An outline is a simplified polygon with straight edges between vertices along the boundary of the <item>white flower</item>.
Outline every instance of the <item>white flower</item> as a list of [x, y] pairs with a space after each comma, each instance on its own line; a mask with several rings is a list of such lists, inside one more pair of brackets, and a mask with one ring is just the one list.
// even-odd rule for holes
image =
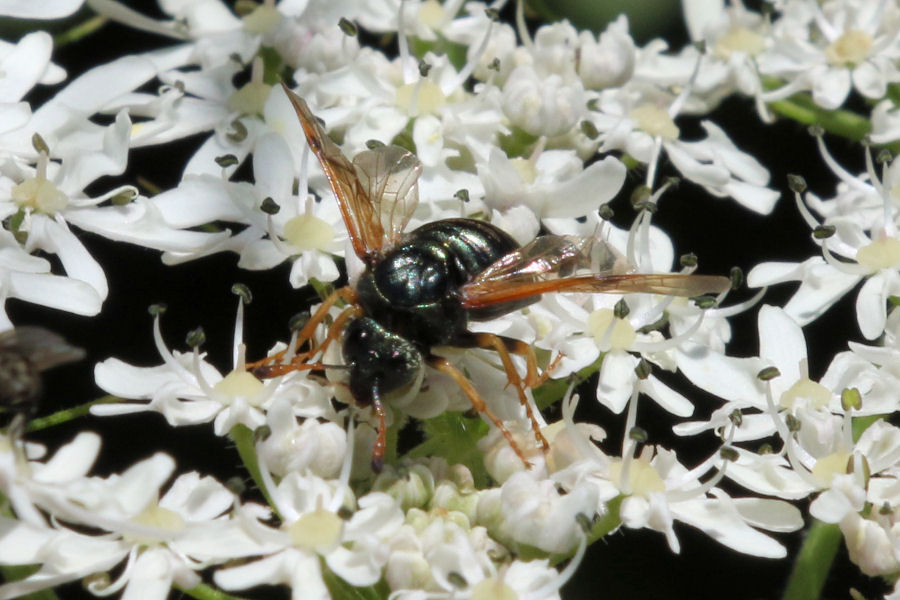
[[831, 0], [821, 5], [807, 4], [805, 12], [788, 12], [774, 26], [774, 44], [759, 56], [759, 69], [764, 74], [777, 76], [786, 81], [785, 86], [763, 95], [766, 101], [783, 99], [799, 91], [810, 90], [814, 101], [824, 108], [833, 109], [841, 107], [852, 88], [870, 100], [884, 97], [888, 84], [900, 81], [900, 73], [894, 63], [900, 56], [900, 37], [897, 26], [900, 21], [900, 12], [894, 4], [871, 0], [854, 1], [846, 0]]
[[[291, 395], [294, 391], [308, 397], [305, 384], [285, 382], [282, 378], [261, 380], [245, 370], [242, 360], [231, 372], [223, 376], [211, 365], [203, 360], [197, 347], [191, 354], [171, 353], [162, 342], [158, 313], [154, 319], [154, 340], [164, 364], [157, 367], [135, 367], [112, 357], [95, 366], [95, 378], [98, 386], [110, 393], [124, 398], [149, 400], [148, 403], [121, 403], [96, 405], [91, 408], [93, 414], [107, 416], [149, 411], [160, 412], [173, 427], [215, 421], [214, 429], [218, 435], [226, 435], [233, 426], [240, 423], [253, 430], [265, 424], [264, 408], [279, 394]], [[242, 351], [236, 347], [235, 353], [239, 358]]]
[[1, 0], [0, 5], [0, 15], [16, 18], [49, 20], [62, 18], [71, 15], [79, 9], [85, 0], [48, 0], [44, 2], [36, 3], [20, 0]]
[[519, 206], [529, 207], [537, 219], [561, 217], [579, 217], [595, 212], [600, 206], [614, 198], [624, 184], [626, 168], [617, 158], [608, 157], [585, 168], [573, 151], [561, 150], [536, 150], [529, 159], [506, 157], [501, 149], [493, 148], [487, 163], [476, 167], [484, 188], [486, 205], [503, 212]]
[[[897, 183], [900, 179], [900, 161], [893, 161], [880, 180], [875, 173], [871, 158], [867, 152], [867, 173], [856, 178], [845, 172], [830, 158], [820, 138], [820, 150], [830, 166], [847, 184], [846, 193], [832, 201], [820, 201], [812, 197], [816, 209], [827, 215], [824, 225], [834, 227], [834, 235], [823, 240], [816, 240], [822, 248], [824, 260], [817, 257], [799, 265], [792, 263], [761, 263], [748, 274], [748, 285], [755, 287], [800, 279], [801, 285], [785, 309], [802, 324], [807, 324], [822, 314], [860, 281], [864, 281], [857, 298], [856, 313], [860, 330], [867, 339], [875, 339], [884, 331], [887, 315], [886, 307], [889, 296], [900, 294], [900, 277], [896, 268], [900, 265], [900, 237], [895, 220]], [[806, 208], [800, 191], [795, 191], [796, 204], [810, 228], [819, 227], [820, 223]]]
[[[324, 481], [312, 475], [304, 477], [292, 472], [276, 486], [268, 490], [283, 519], [283, 525], [277, 530], [256, 521], [246, 523], [248, 533], [275, 546], [260, 559], [240, 566], [221, 569], [215, 573], [215, 581], [225, 589], [242, 589], [279, 583], [290, 585], [296, 598], [330, 598], [322, 578], [320, 560], [324, 560], [330, 570], [353, 586], [369, 586], [377, 582], [390, 555], [385, 543], [402, 525], [402, 512], [393, 499], [385, 494], [373, 492], [362, 497], [355, 504], [345, 483]], [[353, 515], [345, 522], [336, 512], [343, 507], [353, 510]], [[350, 474], [346, 469], [341, 479]]]
[[[126, 598], [139, 592], [149, 598], [166, 598], [173, 583], [185, 590], [194, 587], [202, 581], [196, 572], [212, 564], [260, 552], [260, 545], [242, 534], [235, 521], [224, 516], [235, 501], [234, 496], [214, 480], [193, 473], [181, 475], [160, 498], [161, 487], [172, 474], [174, 462], [168, 455], [158, 454], [134, 465], [121, 474], [105, 478], [85, 477], [100, 443], [91, 444], [86, 433], [45, 464], [30, 462], [27, 474], [21, 476], [21, 485], [35, 505], [54, 516], [50, 524], [29, 520], [0, 519], [0, 528], [5, 542], [0, 550], [0, 564], [41, 564], [40, 569], [23, 579], [0, 586], [0, 598], [10, 598], [92, 575], [107, 573], [127, 559], [127, 564], [114, 583], [96, 577], [87, 585], [95, 594], [112, 593], [124, 588]], [[80, 524], [100, 532], [91, 535], [69, 525]], [[92, 446], [95, 451], [84, 454], [86, 446]]]
[[632, 83], [622, 88], [606, 90], [600, 93], [597, 109], [587, 115], [601, 134], [600, 151], [622, 150], [640, 161], [648, 164], [648, 187], [652, 189], [658, 161], [662, 150], [684, 177], [696, 183], [715, 197], [731, 197], [744, 206], [761, 214], [768, 214], [772, 209], [779, 193], [767, 187], [770, 173], [756, 159], [738, 149], [723, 130], [711, 121], [702, 121], [701, 125], [708, 137], [694, 141], [683, 140], [675, 119], [688, 95], [684, 92], [677, 98], [645, 84]]

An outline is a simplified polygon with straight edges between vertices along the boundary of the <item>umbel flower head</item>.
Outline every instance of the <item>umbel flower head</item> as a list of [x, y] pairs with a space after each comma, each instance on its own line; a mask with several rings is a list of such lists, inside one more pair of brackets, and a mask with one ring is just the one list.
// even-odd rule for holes
[[[865, 169], [845, 168], [816, 133], [825, 181], [789, 187], [813, 240], [801, 255], [750, 256], [747, 296], [736, 269], [730, 281], [698, 275], [698, 261], [674, 220], [711, 220], [698, 230], [736, 246], [718, 211], [749, 209], [740, 229], [768, 220], [782, 194], [768, 129], [736, 130], [718, 106], [766, 124], [781, 115], [856, 140], [890, 145], [900, 136], [892, 86], [900, 80], [900, 10], [881, 0], [779, 0], [764, 15], [738, 1], [685, 0], [683, 11], [693, 44], [675, 49], [663, 40], [636, 41], [624, 14], [588, 32], [572, 21], [527, 22], [523, 3], [414, 0], [370, 2], [164, 1], [154, 13], [114, 0], [86, 0], [96, 17], [56, 37], [36, 29], [79, 9], [81, 1], [0, 2], [0, 15], [26, 20], [28, 32], [0, 49], [0, 375], [37, 377], [53, 344], [26, 349], [15, 342], [24, 303], [90, 316], [158, 301], [130, 296], [115, 273], [127, 271], [130, 285], [144, 282], [126, 252], [101, 250], [116, 241], [161, 252], [160, 270], [190, 269], [234, 283], [233, 266], [275, 286], [263, 292], [278, 309], [258, 309], [242, 284], [231, 343], [195, 328], [176, 345], [166, 335], [183, 329], [154, 304], [151, 336], [159, 360], [149, 362], [116, 324], [114, 349], [89, 350], [95, 383], [110, 397], [48, 416], [10, 404], [14, 425], [0, 434], [0, 565], [24, 567], [0, 585], [0, 600], [78, 582], [92, 595], [150, 598], [270, 593], [269, 585], [294, 598], [558, 598], [597, 541], [613, 545], [642, 528], [662, 533], [655, 542], [680, 554], [686, 524], [736, 552], [774, 560], [788, 557], [787, 535], [815, 518], [844, 540], [858, 570], [894, 583], [900, 570], [896, 529], [898, 334], [897, 162], [892, 155], [861, 149]], [[102, 63], [63, 71], [69, 40], [90, 44], [95, 27], [108, 23], [154, 36], [151, 48], [124, 55], [118, 40]], [[851, 341], [824, 358], [814, 327], [858, 284], [855, 317], [866, 344]], [[211, 316], [223, 311], [215, 289], [196, 280], [178, 291], [167, 280], [153, 292]], [[117, 448], [113, 435], [84, 431], [76, 415], [99, 416], [88, 427], [155, 421], [164, 433]], [[287, 343], [253, 335], [305, 301], [311, 314], [292, 319]], [[197, 468], [202, 433], [229, 442], [211, 468]], [[36, 432], [61, 421], [76, 423], [73, 433], [51, 448], [35, 443]], [[801, 284], [782, 309], [764, 287], [790, 280]], [[752, 311], [759, 333], [747, 334], [736, 315]], [[188, 454], [169, 442], [193, 434]], [[427, 292], [430, 300], [407, 307], [401, 300]], [[700, 273], [727, 270], [709, 265], [700, 251]], [[688, 446], [702, 437], [710, 443], [701, 453]]]

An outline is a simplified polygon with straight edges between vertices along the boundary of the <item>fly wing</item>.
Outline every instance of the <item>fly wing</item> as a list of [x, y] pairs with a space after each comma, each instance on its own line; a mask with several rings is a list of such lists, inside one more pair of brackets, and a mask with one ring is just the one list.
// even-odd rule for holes
[[422, 165], [414, 154], [403, 148], [396, 146], [385, 146], [362, 152], [352, 159], [361, 187], [372, 201], [384, 232], [386, 245], [392, 245], [400, 239], [418, 203], [418, 179], [422, 171]]
[[637, 274], [623, 256], [606, 242], [584, 238], [553, 236], [540, 236], [527, 245], [503, 256], [460, 289], [461, 305], [467, 309], [482, 308], [501, 303], [525, 299], [552, 292], [585, 292], [626, 293], [641, 292], [688, 297], [723, 291], [730, 286], [730, 280], [726, 277], [679, 274]]
[[355, 168], [338, 147], [329, 137], [304, 100], [282, 83], [283, 88], [295, 110], [301, 123], [309, 146], [319, 161], [336, 197], [355, 252], [365, 262], [382, 249], [385, 243], [384, 231], [379, 216], [368, 192], [360, 182]]
[[[68, 343], [63, 337], [43, 327], [31, 326], [21, 326], [14, 329], [11, 333], [10, 339], [14, 340], [14, 347], [22, 355], [39, 371], [43, 371], [59, 365], [80, 360], [85, 357], [85, 351]], [[1, 345], [7, 347], [6, 341]]]

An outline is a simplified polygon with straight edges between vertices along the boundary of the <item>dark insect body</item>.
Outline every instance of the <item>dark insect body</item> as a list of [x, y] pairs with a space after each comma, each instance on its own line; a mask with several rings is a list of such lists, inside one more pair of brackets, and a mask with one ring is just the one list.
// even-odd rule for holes
[[0, 333], [0, 412], [13, 415], [7, 429], [15, 435], [19, 435], [26, 422], [35, 416], [42, 388], [41, 373], [56, 366], [84, 358], [84, 351], [69, 344], [59, 335], [45, 328], [33, 326], [24, 326]]
[[[469, 332], [468, 322], [494, 319], [537, 301], [542, 294], [554, 292], [642, 292], [687, 296], [724, 291], [731, 284], [725, 277], [681, 274], [635, 274], [617, 252], [601, 240], [545, 235], [521, 247], [506, 233], [487, 222], [463, 218], [434, 221], [404, 232], [418, 201], [417, 179], [423, 168], [412, 153], [392, 145], [362, 152], [351, 162], [344, 156], [300, 97], [283, 86], [299, 117], [311, 150], [315, 153], [335, 193], [355, 252], [366, 267], [353, 288], [343, 287], [327, 298], [297, 336], [294, 348], [248, 365], [261, 377], [273, 377], [295, 370], [325, 368], [315, 360], [329, 345], [342, 337], [342, 354], [349, 371], [349, 389], [356, 405], [373, 407], [380, 421], [372, 459], [373, 470], [380, 470], [385, 450], [385, 397], [417, 392], [426, 365], [450, 376], [470, 400], [474, 408], [498, 427], [522, 461], [529, 464], [505, 426], [490, 410], [464, 373], [449, 361], [430, 352], [435, 345], [495, 350], [530, 419], [536, 437], [544, 449], [548, 448], [525, 392], [545, 380], [556, 361], [540, 372], [533, 349], [522, 341], [492, 334]], [[324, 340], [315, 343], [312, 336], [334, 305], [347, 304], [332, 323]], [[517, 354], [526, 360], [527, 372], [523, 379], [510, 357]]]

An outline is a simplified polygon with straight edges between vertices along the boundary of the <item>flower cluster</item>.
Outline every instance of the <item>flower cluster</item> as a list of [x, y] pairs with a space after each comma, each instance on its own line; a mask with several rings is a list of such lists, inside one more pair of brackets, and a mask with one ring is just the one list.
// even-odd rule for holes
[[[653, 221], [659, 205], [675, 201], [668, 166], [697, 189], [765, 217], [782, 194], [771, 186], [765, 159], [743, 151], [710, 115], [729, 96], [751, 98], [760, 122], [811, 115], [836, 134], [862, 121], [874, 145], [899, 141], [900, 8], [883, 0], [778, 0], [765, 15], [732, 2], [684, 0], [684, 19], [695, 43], [676, 50], [660, 39], [639, 45], [623, 15], [595, 34], [564, 21], [527, 28], [520, 3], [408, 0], [275, 2], [161, 1], [156, 19], [115, 0], [85, 0], [98, 17], [160, 36], [160, 47], [95, 66], [72, 79], [53, 61], [53, 37], [39, 30], [0, 47], [0, 401], [17, 416], [0, 438], [0, 566], [38, 565], [0, 585], [0, 600], [77, 581], [97, 596], [166, 598], [173, 587], [198, 597], [268, 585], [286, 586], [294, 598], [350, 598], [354, 587], [389, 598], [557, 598], [592, 543], [617, 530], [645, 528], [660, 532], [673, 552], [681, 551], [676, 520], [741, 553], [776, 559], [788, 554], [778, 534], [800, 530], [809, 517], [838, 526], [861, 572], [899, 581], [900, 431], [887, 417], [897, 412], [900, 350], [900, 162], [886, 152], [860, 148], [867, 168], [854, 175], [829, 154], [822, 131], [815, 131], [822, 161], [837, 181], [833, 197], [814, 193], [796, 176], [790, 190], [820, 252], [803, 262], [762, 262], [747, 275], [750, 288], [764, 288], [744, 301], [696, 274], [696, 256], [677, 257], [673, 239]], [[313, 314], [259, 362], [245, 359], [244, 316], [250, 293], [239, 285], [231, 364], [223, 369], [202, 352], [203, 332], [191, 332], [185, 351], [170, 349], [162, 339], [162, 307], [154, 307], [153, 337], [161, 363], [147, 368], [112, 357], [93, 365], [96, 385], [116, 399], [90, 407], [95, 417], [157, 412], [174, 428], [201, 425], [232, 439], [253, 482], [250, 490], [193, 471], [178, 473], [175, 458], [161, 452], [109, 477], [91, 475], [103, 443], [87, 432], [51, 452], [22, 433], [33, 395], [19, 390], [55, 363], [5, 313], [7, 297], [81, 315], [96, 315], [113, 299], [102, 265], [83, 242], [84, 232], [160, 251], [166, 266], [232, 252], [241, 270], [273, 270], [284, 263], [290, 286], [319, 291]], [[560, 286], [521, 310], [496, 310], [445, 346], [378, 333], [392, 344], [405, 343], [427, 365], [394, 394], [358, 390], [343, 335], [366, 311], [353, 288], [376, 256], [361, 220], [373, 211], [390, 238], [432, 222], [459, 217], [494, 224], [519, 245], [517, 281], [536, 286], [598, 273], [591, 285]], [[855, 314], [866, 344], [851, 342], [812, 380], [804, 329], [860, 283]], [[159, 149], [190, 137], [199, 141], [173, 188], [151, 193], [132, 184], [107, 186], [106, 177], [124, 175], [134, 148]], [[692, 461], [649, 437], [638, 421], [638, 402], [649, 399], [678, 420], [674, 435], [713, 437], [713, 451]], [[80, 9], [81, 1], [0, 2], [0, 14], [21, 19], [58, 19]], [[734, 357], [730, 317], [758, 309], [759, 355]], [[575, 419], [579, 401], [620, 416], [621, 445], [615, 449], [601, 426]], [[634, 221], [613, 223], [609, 204], [636, 180]], [[784, 308], [761, 303], [766, 287], [791, 281], [801, 284]], [[423, 421], [421, 443], [402, 454], [397, 438], [411, 418]], [[695, 418], [698, 389], [717, 403], [710, 414]], [[856, 95], [870, 101], [871, 113], [860, 117], [845, 108]], [[35, 85], [61, 86], [52, 97], [32, 107]]]

